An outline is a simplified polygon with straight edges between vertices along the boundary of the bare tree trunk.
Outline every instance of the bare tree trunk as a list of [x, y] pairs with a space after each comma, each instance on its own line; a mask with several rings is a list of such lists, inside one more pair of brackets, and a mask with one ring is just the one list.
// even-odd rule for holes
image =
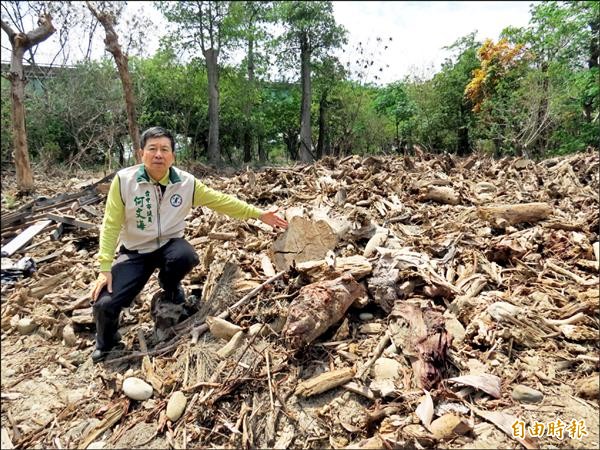
[[460, 112], [461, 124], [458, 129], [458, 144], [457, 153], [459, 156], [463, 156], [467, 155], [470, 151], [469, 136], [469, 132], [467, 122], [467, 109], [462, 103], [460, 106]]
[[248, 81], [250, 93], [250, 97], [245, 104], [245, 110], [244, 112], [246, 121], [245, 126], [243, 143], [244, 157], [244, 162], [250, 162], [252, 158], [253, 137], [252, 130], [251, 115], [253, 103], [254, 85], [254, 54], [253, 50], [254, 40], [252, 36], [248, 40]]
[[286, 134], [285, 132], [283, 136], [290, 158], [295, 161], [298, 160], [299, 155], [298, 154], [297, 144], [296, 137], [296, 130], [290, 130]]
[[24, 92], [26, 83], [23, 66], [23, 56], [26, 51], [42, 42], [55, 32], [51, 17], [48, 13], [38, 19], [39, 27], [27, 33], [15, 32], [7, 22], [1, 20], [1, 27], [7, 34], [12, 47], [10, 71], [7, 77], [11, 84], [11, 121], [13, 133], [14, 157], [18, 192], [24, 194], [34, 192], [34, 181], [29, 158], [25, 120]]
[[118, 36], [114, 28], [115, 17], [112, 14], [100, 11], [94, 8], [90, 3], [86, 1], [88, 8], [103, 26], [106, 36], [104, 41], [107, 50], [112, 54], [115, 61], [122, 84], [125, 99], [128, 122], [128, 129], [135, 157], [137, 163], [141, 163], [140, 156], [136, 150], [141, 149], [140, 141], [139, 130], [135, 105], [135, 98], [130, 73], [128, 67], [128, 56], [122, 52], [121, 47], [118, 41]]
[[545, 124], [547, 117], [549, 104], [548, 100], [549, 82], [549, 76], [547, 72], [548, 68], [547, 64], [544, 63], [542, 69], [543, 77], [542, 90], [543, 94], [537, 117], [536, 127], [540, 130], [538, 135], [537, 144], [533, 148], [534, 151], [538, 150], [538, 155], [542, 157], [546, 153], [548, 142], [548, 128]]
[[300, 46], [301, 50], [301, 78], [302, 90], [301, 113], [300, 147], [299, 152], [300, 161], [309, 163], [315, 160], [312, 151], [311, 115], [311, 70], [310, 59], [311, 55], [308, 40], [305, 32], [301, 38]]
[[266, 163], [267, 161], [267, 154], [264, 147], [264, 136], [260, 133], [257, 140], [258, 142], [258, 147], [257, 151], [258, 151], [259, 162], [262, 163]]
[[329, 155], [330, 151], [329, 145], [329, 136], [327, 112], [327, 100], [328, 90], [324, 89], [321, 95], [319, 106], [319, 133], [317, 147], [317, 159], [321, 159], [325, 155]]
[[219, 51], [212, 48], [202, 51], [206, 61], [208, 77], [209, 109], [209, 126], [208, 149], [208, 159], [210, 164], [214, 166], [221, 166], [221, 158], [219, 146], [219, 101], [218, 78], [218, 55]]
[[[25, 122], [24, 90], [26, 82], [23, 72], [22, 60], [24, 52], [22, 48], [12, 52], [11, 69], [10, 75], [14, 75], [11, 79], [11, 96], [12, 112], [11, 116], [13, 132], [14, 146], [14, 161], [15, 161], [18, 190], [23, 193], [33, 192], [34, 188], [34, 181], [30, 163]], [[15, 71], [12, 70], [14, 66]]]
[[125, 150], [123, 145], [120, 139], [117, 139], [118, 152], [119, 164], [120, 167], [124, 167], [125, 162], [124, 158]]
[[[588, 69], [592, 70], [599, 67], [600, 51], [600, 43], [597, 37], [600, 32], [600, 18], [596, 15], [589, 23], [592, 33], [592, 38], [589, 47]], [[593, 106], [593, 101], [594, 97], [590, 95], [584, 101], [583, 109], [585, 118], [588, 123], [592, 122]], [[597, 84], [597, 77], [595, 81]]]

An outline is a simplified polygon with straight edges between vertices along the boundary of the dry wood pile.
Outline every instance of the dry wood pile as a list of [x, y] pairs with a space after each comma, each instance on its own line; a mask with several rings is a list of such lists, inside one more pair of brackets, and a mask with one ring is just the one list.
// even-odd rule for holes
[[[257, 221], [239, 222], [199, 207], [188, 220], [186, 235], [201, 257], [201, 263], [184, 281], [194, 313], [171, 328], [168, 335], [154, 333], [152, 302], [159, 288], [155, 275], [133, 306], [121, 315], [124, 348], [115, 349], [105, 364], [93, 365], [90, 359], [94, 337], [88, 291], [96, 272], [95, 257], [103, 199], [98, 193], [106, 179], [59, 198], [60, 184], [49, 189], [46, 204], [32, 203], [2, 216], [2, 250], [38, 221], [49, 221], [2, 261], [3, 274], [11, 272], [13, 281], [2, 285], [2, 448], [187, 448], [191, 447], [414, 448], [598, 448], [599, 216], [599, 155], [591, 152], [538, 162], [509, 158], [499, 160], [419, 154], [404, 158], [355, 156], [287, 169], [247, 170], [229, 177], [212, 174], [203, 178], [208, 185], [265, 208], [276, 204], [291, 224], [284, 234]], [[29, 277], [21, 278], [15, 262], [24, 255], [32, 258], [38, 269]], [[563, 435], [540, 432], [536, 424], [556, 424], [558, 418], [564, 423]], [[3, 203], [11, 181], [4, 179]], [[62, 223], [68, 233], [53, 234]]]

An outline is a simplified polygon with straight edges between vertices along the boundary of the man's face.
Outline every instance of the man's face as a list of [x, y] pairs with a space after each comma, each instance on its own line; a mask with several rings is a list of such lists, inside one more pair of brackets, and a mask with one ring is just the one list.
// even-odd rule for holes
[[142, 160], [149, 175], [157, 181], [164, 177], [164, 176], [175, 160], [175, 157], [169, 137], [164, 136], [163, 137], [151, 138], [147, 140], [145, 146], [142, 150]]

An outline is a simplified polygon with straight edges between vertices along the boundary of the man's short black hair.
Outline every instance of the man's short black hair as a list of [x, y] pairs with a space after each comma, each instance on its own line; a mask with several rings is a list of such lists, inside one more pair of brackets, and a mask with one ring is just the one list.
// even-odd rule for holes
[[152, 138], [164, 137], [168, 137], [170, 141], [171, 145], [172, 151], [175, 152], [175, 141], [173, 136], [170, 131], [162, 127], [156, 126], [146, 129], [141, 136], [141, 146], [142, 150], [144, 149], [147, 141]]

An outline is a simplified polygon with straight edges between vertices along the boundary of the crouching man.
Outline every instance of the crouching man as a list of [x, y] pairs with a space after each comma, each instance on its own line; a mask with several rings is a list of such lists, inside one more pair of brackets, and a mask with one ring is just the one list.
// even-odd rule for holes
[[[175, 142], [171, 133], [160, 127], [152, 127], [141, 135], [141, 164], [120, 170], [112, 181], [107, 199], [100, 237], [100, 247], [98, 255], [100, 273], [92, 289], [93, 310], [96, 327], [96, 348], [92, 355], [93, 362], [101, 361], [121, 339], [117, 332], [121, 309], [130, 306], [133, 300], [142, 290], [155, 269], [159, 269], [158, 279], [165, 300], [175, 303], [181, 303], [185, 301], [181, 280], [200, 260], [193, 247], [184, 239], [185, 219], [192, 207], [203, 206], [237, 219], [257, 218], [273, 227], [286, 228], [288, 223], [273, 212], [266, 212], [233, 197], [209, 188], [192, 175], [173, 166], [175, 159]], [[113, 263], [117, 242], [120, 236], [122, 245]]]

